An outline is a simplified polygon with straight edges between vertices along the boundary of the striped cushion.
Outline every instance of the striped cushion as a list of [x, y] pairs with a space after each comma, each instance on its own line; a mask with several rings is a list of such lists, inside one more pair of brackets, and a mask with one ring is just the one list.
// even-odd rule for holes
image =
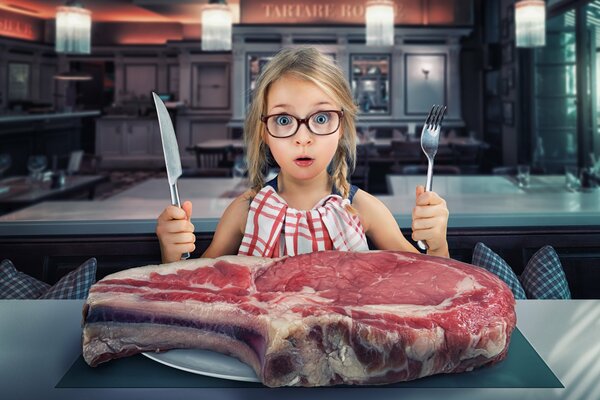
[[506, 283], [512, 291], [515, 299], [526, 299], [526, 294], [518, 278], [509, 265], [498, 255], [482, 243], [480, 242], [476, 244], [473, 254], [472, 264], [483, 268], [496, 275]]
[[33, 299], [37, 298], [44, 293], [50, 288], [50, 285], [34, 278], [17, 270], [11, 261], [5, 258], [0, 264], [0, 299]]
[[552, 246], [545, 246], [536, 252], [529, 261], [520, 278], [522, 284], [528, 298], [541, 299], [570, 299], [571, 295], [565, 274], [558, 256]]
[[16, 269], [10, 260], [5, 260], [0, 263], [0, 299], [83, 299], [87, 298], [90, 286], [95, 282], [97, 263], [95, 258], [90, 258], [73, 271], [68, 274], [61, 279], [52, 287], [48, 284], [38, 280], [28, 275], [18, 271]]

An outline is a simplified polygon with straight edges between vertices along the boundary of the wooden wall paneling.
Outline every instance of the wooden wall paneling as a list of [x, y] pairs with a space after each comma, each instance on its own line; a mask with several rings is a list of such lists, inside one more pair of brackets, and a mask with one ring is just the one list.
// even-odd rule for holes
[[136, 64], [132, 63], [125, 65], [125, 74], [124, 87], [125, 91], [130, 97], [134, 96], [139, 98], [144, 96], [150, 100], [151, 91], [157, 90], [158, 86], [158, 82], [157, 65], [148, 63], [146, 64]]
[[447, 59], [446, 54], [426, 53], [405, 53], [404, 97], [405, 109], [404, 111], [406, 115], [427, 115], [433, 104], [448, 104], [447, 87], [448, 83], [447, 78]]
[[191, 71], [192, 73], [192, 108], [204, 110], [222, 110], [226, 111], [231, 109], [229, 84], [230, 80], [230, 63], [205, 62], [207, 63], [193, 63]]

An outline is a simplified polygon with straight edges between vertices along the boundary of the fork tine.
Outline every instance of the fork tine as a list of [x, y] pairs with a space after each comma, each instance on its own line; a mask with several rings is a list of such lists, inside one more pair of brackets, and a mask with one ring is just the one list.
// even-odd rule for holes
[[428, 115], [425, 121], [424, 126], [424, 127], [430, 125], [431, 121], [432, 121], [432, 117], [436, 106], [434, 104], [430, 110]]
[[434, 105], [432, 109], [433, 113], [432, 112], [432, 117], [429, 123], [429, 129], [434, 129], [436, 120], [437, 120], [438, 115], [440, 108], [440, 106], [436, 105]]
[[441, 108], [440, 112], [441, 111], [438, 116], [438, 118], [436, 121], [436, 125], [440, 127], [446, 113], [447, 107], [444, 105], [439, 107]]

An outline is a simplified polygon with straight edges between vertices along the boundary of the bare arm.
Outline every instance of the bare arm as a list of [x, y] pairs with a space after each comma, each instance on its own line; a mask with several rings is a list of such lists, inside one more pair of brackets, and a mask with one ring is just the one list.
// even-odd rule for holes
[[[421, 186], [416, 189], [416, 203], [412, 213], [412, 240], [427, 240], [429, 247], [427, 254], [443, 257], [450, 257], [446, 238], [447, 224], [449, 214], [445, 201], [433, 192], [424, 192], [424, 188]], [[375, 245], [378, 250], [395, 250], [415, 252], [419, 252], [404, 236], [390, 211], [380, 200], [366, 192], [359, 190], [355, 196], [353, 205], [359, 213], [359, 217], [367, 235]]]
[[378, 250], [394, 250], [414, 252], [418, 252], [418, 250], [408, 242], [402, 233], [395, 219], [387, 207], [378, 199], [372, 195], [360, 189], [356, 194], [353, 200], [353, 206], [358, 211], [360, 220], [366, 234]]
[[243, 194], [237, 197], [225, 210], [218, 224], [212, 240], [207, 250], [203, 253], [201, 257], [206, 258], [215, 258], [224, 255], [233, 255], [237, 254], [240, 245], [243, 238], [245, 226], [249, 208], [252, 191], [248, 190]]

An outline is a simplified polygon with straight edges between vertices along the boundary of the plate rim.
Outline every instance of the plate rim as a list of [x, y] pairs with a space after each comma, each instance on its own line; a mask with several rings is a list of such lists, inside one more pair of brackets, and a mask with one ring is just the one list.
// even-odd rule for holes
[[142, 352], [141, 354], [154, 361], [169, 367], [200, 375], [230, 380], [248, 382], [254, 382], [261, 383], [261, 380], [256, 375], [255, 371], [248, 365], [248, 366], [255, 376], [251, 377], [247, 377], [238, 375], [230, 375], [202, 370], [194, 369], [173, 363], [165, 360], [161, 358], [162, 355], [174, 350], [182, 351], [195, 350], [209, 352], [233, 359], [242, 363], [243, 362], [235, 358], [222, 353], [216, 352], [206, 349], [172, 349], [168, 351], [156, 352]]

